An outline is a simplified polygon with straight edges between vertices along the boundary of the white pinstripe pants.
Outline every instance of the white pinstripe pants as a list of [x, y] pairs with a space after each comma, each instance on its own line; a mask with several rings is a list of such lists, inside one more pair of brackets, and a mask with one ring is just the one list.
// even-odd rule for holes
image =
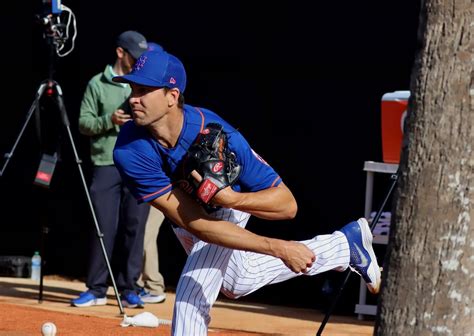
[[[177, 287], [172, 326], [172, 336], [206, 336], [210, 319], [210, 309], [214, 303], [220, 291], [229, 298], [236, 298], [249, 294], [266, 285], [278, 283], [300, 275], [293, 272], [285, 266], [281, 260], [271, 256], [250, 252], [235, 250], [204, 242], [182, 228], [174, 228], [175, 233], [183, 246], [188, 256]], [[314, 275], [330, 270], [344, 270], [348, 267], [349, 259], [349, 247], [345, 237], [340, 231], [336, 231], [332, 234], [316, 236], [312, 239], [300, 242], [309, 247], [316, 254], [316, 261], [306, 275]], [[212, 214], [217, 218], [223, 219], [244, 227], [248, 221], [250, 214], [230, 209], [222, 209]]]

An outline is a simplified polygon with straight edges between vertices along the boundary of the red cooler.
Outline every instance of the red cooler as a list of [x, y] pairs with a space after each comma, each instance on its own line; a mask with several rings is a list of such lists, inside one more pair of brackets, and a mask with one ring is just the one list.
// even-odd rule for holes
[[408, 99], [410, 95], [410, 91], [396, 91], [387, 93], [382, 96], [381, 109], [382, 131], [382, 143], [383, 161], [386, 163], [399, 163], [403, 133], [404, 120], [406, 116], [407, 110]]

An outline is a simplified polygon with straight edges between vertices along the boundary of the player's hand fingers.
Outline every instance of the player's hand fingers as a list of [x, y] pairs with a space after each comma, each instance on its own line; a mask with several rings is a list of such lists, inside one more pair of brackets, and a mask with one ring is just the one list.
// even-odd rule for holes
[[308, 273], [313, 265], [312, 261], [311, 263], [307, 263], [306, 266], [305, 271], [304, 269], [303, 273], [306, 273], [304, 274]]
[[202, 180], [203, 179], [201, 175], [195, 170], [194, 169], [191, 173], [191, 175], [196, 181], [200, 183]]

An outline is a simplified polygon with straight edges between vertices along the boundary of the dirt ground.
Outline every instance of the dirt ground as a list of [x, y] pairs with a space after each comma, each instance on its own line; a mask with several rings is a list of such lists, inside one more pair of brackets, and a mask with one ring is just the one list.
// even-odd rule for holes
[[[110, 336], [128, 335], [159, 336], [170, 335], [170, 325], [161, 325], [156, 328], [136, 327], [122, 327], [119, 325], [122, 319], [118, 318], [117, 319], [105, 318], [83, 315], [78, 315], [52, 311], [46, 311], [42, 309], [2, 303], [0, 310], [0, 335], [17, 336], [41, 335], [41, 326], [46, 322], [53, 322], [57, 328], [57, 336], [64, 335], [87, 336], [97, 335]], [[208, 335], [221, 336], [246, 336], [265, 335], [260, 333], [254, 333], [226, 330], [210, 330]]]
[[[113, 290], [109, 289], [107, 305], [83, 308], [71, 307], [69, 301], [85, 289], [84, 284], [81, 282], [45, 277], [42, 303], [38, 301], [38, 286], [29, 279], [0, 277], [0, 336], [28, 336], [41, 335], [41, 325], [46, 322], [54, 322], [58, 329], [57, 336], [66, 335], [99, 335], [170, 335], [170, 323], [175, 298], [173, 293], [167, 293], [167, 300], [161, 304], [147, 304], [144, 309], [124, 309], [127, 316], [133, 316], [147, 310], [165, 323], [156, 328], [136, 327], [120, 327], [123, 317], [120, 312]], [[250, 336], [261, 335], [298, 336], [315, 335], [324, 316], [321, 312], [313, 310], [247, 303], [218, 299], [210, 312], [212, 318], [209, 330], [209, 336]], [[351, 317], [333, 315], [323, 331], [323, 336], [368, 336], [373, 334], [373, 321], [359, 321], [355, 315]]]

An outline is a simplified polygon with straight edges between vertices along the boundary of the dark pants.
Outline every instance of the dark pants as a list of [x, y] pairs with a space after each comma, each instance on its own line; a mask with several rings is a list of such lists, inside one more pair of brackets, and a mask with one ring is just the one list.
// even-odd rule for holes
[[[138, 205], [136, 200], [125, 186], [118, 171], [115, 166], [96, 166], [94, 169], [92, 182], [90, 190], [91, 197], [100, 230], [103, 234], [104, 245], [111, 265], [113, 255], [116, 267], [113, 271], [117, 287], [122, 294], [126, 294], [137, 289], [136, 282], [142, 272], [144, 233], [146, 220], [149, 212], [149, 207], [146, 203]], [[96, 232], [91, 241], [89, 270], [86, 284], [92, 294], [102, 298], [106, 293], [108, 288], [107, 280], [109, 273]]]

